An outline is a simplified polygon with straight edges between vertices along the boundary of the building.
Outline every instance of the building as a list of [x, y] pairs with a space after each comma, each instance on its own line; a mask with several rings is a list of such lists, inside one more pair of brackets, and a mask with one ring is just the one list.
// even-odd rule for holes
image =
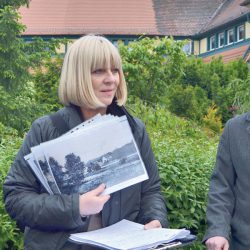
[[[85, 34], [91, 33], [104, 35], [114, 43], [121, 39], [126, 43], [143, 35], [151, 37], [158, 36], [173, 36], [176, 40], [189, 39], [190, 41], [185, 48], [185, 52], [202, 57], [208, 63], [213, 57], [222, 56], [225, 62], [241, 58], [248, 60], [250, 56], [250, 25], [249, 21], [250, 15], [250, 10], [247, 6], [247, 0], [169, 0], [77, 0], [55, 0], [51, 1], [43, 0], [31, 0], [29, 8], [23, 7], [20, 10], [23, 23], [28, 27], [22, 36], [27, 40], [31, 40], [34, 36], [41, 36], [46, 39], [53, 37], [65, 37], [69, 39], [75, 39]], [[62, 47], [63, 53], [68, 47]]]

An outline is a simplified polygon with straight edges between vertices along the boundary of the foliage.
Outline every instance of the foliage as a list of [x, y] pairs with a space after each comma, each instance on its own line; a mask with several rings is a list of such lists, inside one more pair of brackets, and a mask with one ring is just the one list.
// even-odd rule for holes
[[[2, 187], [7, 173], [10, 166], [17, 151], [21, 144], [21, 138], [17, 136], [17, 131], [10, 128], [3, 126], [0, 122], [0, 186]], [[19, 230], [16, 226], [14, 221], [10, 219], [5, 210], [3, 202], [3, 192], [1, 187], [0, 192], [0, 222], [1, 220], [0, 229], [0, 249], [22, 249], [22, 235]]]
[[163, 193], [167, 202], [168, 214], [168, 218], [170, 223], [170, 227], [175, 228], [189, 228], [193, 233], [198, 234], [199, 238], [197, 242], [191, 249], [204, 249], [200, 242], [205, 232], [206, 223], [205, 219], [206, 201], [206, 195], [208, 191], [211, 172], [215, 161], [215, 157], [218, 139], [217, 137], [208, 137], [206, 133], [192, 122], [184, 119], [179, 118], [171, 114], [164, 106], [156, 105], [154, 108], [147, 105], [138, 99], [130, 98], [128, 107], [136, 116], [142, 119], [145, 123], [151, 139], [153, 148], [160, 172]]
[[217, 115], [217, 111], [218, 111], [217, 107], [214, 105], [213, 105], [208, 108], [207, 116], [206, 114], [203, 118], [203, 121], [206, 129], [209, 135], [212, 131], [213, 134], [220, 134], [222, 131], [222, 124], [221, 117]]
[[20, 36], [25, 28], [19, 21], [20, 16], [15, 8], [10, 6], [7, 6], [0, 10], [0, 95], [0, 108], [1, 112], [0, 121], [4, 124], [12, 127], [18, 130], [20, 134], [26, 129], [32, 119], [45, 111], [50, 109], [52, 107], [42, 105], [38, 107], [35, 102], [34, 89], [30, 81], [32, 77], [31, 72], [31, 68], [37, 67], [42, 64], [44, 59], [49, 58], [56, 53], [56, 48], [59, 46], [60, 40], [51, 40], [50, 42], [46, 42], [38, 38], [29, 43], [25, 43]]
[[41, 104], [45, 103], [50, 106], [50, 110], [56, 110], [61, 106], [59, 103], [57, 92], [58, 88], [60, 73], [62, 65], [62, 58], [60, 57], [55, 57], [52, 59], [45, 60], [44, 65], [40, 66], [42, 67], [37, 67], [33, 75], [33, 80], [35, 84], [36, 95], [35, 96], [38, 103]]
[[230, 91], [234, 97], [232, 106], [231, 107], [232, 111], [236, 114], [238, 113], [239, 114], [246, 112], [250, 110], [250, 90], [249, 92], [250, 86], [250, 76], [247, 76], [249, 77], [245, 80], [236, 79], [232, 81], [228, 87], [228, 91]]
[[30, 1], [31, 0], [0, 0], [0, 8], [2, 8], [6, 6], [11, 6], [17, 8], [18, 8], [23, 5], [27, 5], [28, 7], [28, 5]]
[[230, 89], [231, 82], [240, 80], [245, 81], [248, 76], [248, 69], [247, 65], [242, 59], [226, 64], [223, 63], [222, 58], [215, 58], [209, 63], [204, 63], [202, 58], [190, 57], [186, 57], [182, 50], [184, 42], [176, 42], [171, 38], [143, 38], [138, 41], [132, 42], [127, 46], [121, 43], [119, 44], [119, 48], [123, 61], [124, 71], [130, 94], [148, 102], [166, 104], [169, 109], [176, 114], [185, 117], [198, 121], [202, 121], [202, 117], [206, 114], [209, 106], [214, 103], [218, 109], [216, 114], [220, 115], [223, 123], [233, 116], [232, 107], [234, 103], [235, 95]]
[[31, 123], [34, 119], [51, 110], [51, 106], [44, 104], [38, 104], [35, 99], [35, 91], [33, 82], [28, 82], [23, 88], [21, 93], [10, 93], [5, 91], [1, 85], [0, 88], [0, 111], [1, 115], [0, 120], [5, 126], [9, 126], [19, 131], [19, 135], [23, 134], [30, 126]]
[[17, 90], [19, 86], [23, 83], [27, 81], [28, 75], [27, 68], [28, 70], [29, 63], [24, 50], [25, 45], [24, 44], [18, 36], [25, 30], [25, 26], [17, 22], [20, 17], [16, 11], [8, 6], [3, 9], [0, 9], [0, 83], [6, 91]]
[[179, 116], [189, 118], [198, 121], [200, 121], [206, 112], [208, 105], [209, 105], [209, 101], [204, 90], [198, 86], [194, 87], [190, 85], [186, 87], [182, 87], [181, 85], [176, 85], [169, 88], [169, 92], [166, 96], [167, 99], [169, 103], [168, 106], [169, 110], [175, 114]]
[[234, 102], [234, 93], [230, 90], [231, 82], [240, 80], [245, 81], [248, 76], [248, 68], [246, 63], [242, 59], [234, 61], [230, 63], [226, 64], [223, 63], [222, 58], [218, 58], [214, 59], [209, 63], [204, 63], [201, 58], [190, 57], [186, 61], [183, 68], [184, 73], [181, 78], [180, 83], [185, 86], [189, 86], [189, 85], [201, 87], [205, 92], [208, 99], [216, 105], [218, 109], [217, 113], [221, 116], [223, 123], [225, 123], [228, 119], [232, 117], [233, 113], [231, 108]]
[[123, 61], [123, 67], [130, 94], [140, 97], [140, 98], [155, 103], [163, 96], [167, 90], [167, 86], [176, 82], [182, 73], [182, 60], [186, 57], [182, 49], [184, 42], [177, 42], [170, 38], [143, 38], [138, 41], [129, 43], [129, 45], [119, 44], [119, 48]]

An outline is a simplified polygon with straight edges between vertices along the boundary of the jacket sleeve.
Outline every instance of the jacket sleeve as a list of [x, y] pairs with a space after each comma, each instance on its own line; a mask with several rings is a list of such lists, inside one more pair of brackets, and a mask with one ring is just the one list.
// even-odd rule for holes
[[4, 198], [6, 209], [10, 216], [20, 224], [26, 226], [40, 230], [69, 230], [83, 225], [79, 212], [79, 194], [69, 195], [50, 195], [43, 192], [40, 184], [33, 173], [31, 169], [24, 159], [24, 156], [28, 154], [32, 146], [37, 145], [41, 142], [47, 140], [42, 137], [49, 137], [48, 133], [51, 133], [46, 125], [39, 120], [34, 122], [23, 143], [8, 174], [3, 186]]
[[207, 215], [207, 219], [208, 229], [203, 241], [204, 242], [208, 239], [214, 236], [221, 236], [229, 239], [230, 231], [230, 225], [235, 203], [235, 198], [233, 189], [235, 181], [236, 174], [234, 168], [231, 157], [230, 148], [230, 143], [231, 119], [226, 125], [223, 133], [221, 137], [220, 142], [217, 153], [216, 164], [213, 172], [211, 177], [210, 188], [208, 196]]
[[159, 220], [163, 228], [164, 227], [168, 227], [166, 205], [163, 196], [161, 192], [160, 183], [160, 179], [157, 166], [153, 152], [151, 147], [151, 143], [149, 137], [147, 133], [144, 124], [143, 126], [142, 130], [142, 134], [140, 146], [140, 153], [148, 173], [149, 179], [142, 183], [141, 200], [141, 206], [139, 216], [139, 223], [145, 224], [153, 220]]

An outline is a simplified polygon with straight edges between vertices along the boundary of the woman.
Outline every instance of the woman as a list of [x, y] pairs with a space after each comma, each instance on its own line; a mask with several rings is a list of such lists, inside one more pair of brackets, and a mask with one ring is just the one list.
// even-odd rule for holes
[[59, 88], [59, 99], [66, 106], [58, 112], [70, 129], [99, 113], [104, 114], [108, 113], [119, 116], [126, 115], [149, 176], [148, 180], [112, 194], [100, 196], [105, 188], [104, 184], [93, 190], [84, 194], [62, 195], [49, 195], [40, 184], [25, 161], [24, 156], [30, 153], [30, 148], [41, 143], [55, 138], [60, 135], [58, 130], [53, 124], [49, 116], [45, 116], [36, 120], [33, 124], [9, 172], [3, 187], [6, 208], [11, 217], [19, 223], [25, 226], [24, 241], [24, 249], [30, 250], [67, 249], [86, 249], [86, 246], [75, 245], [67, 240], [71, 233], [87, 231], [111, 225], [121, 220], [126, 219], [140, 223], [145, 224], [145, 229], [159, 227], [167, 227], [165, 204], [160, 189], [160, 180], [150, 142], [143, 123], [138, 119], [131, 116], [124, 107], [127, 95], [127, 91], [119, 53], [115, 46], [105, 38], [99, 36], [89, 35], [79, 39], [72, 44], [65, 57], [62, 70]]

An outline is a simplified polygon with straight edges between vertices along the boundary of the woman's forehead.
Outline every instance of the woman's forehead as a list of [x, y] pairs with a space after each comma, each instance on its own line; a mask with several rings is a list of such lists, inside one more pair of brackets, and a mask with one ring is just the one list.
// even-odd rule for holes
[[103, 68], [105, 69], [117, 67], [120, 68], [121, 66], [121, 64], [119, 60], [113, 60], [112, 58], [108, 58], [110, 59], [108, 60], [104, 58], [103, 57], [101, 61], [101, 59], [93, 61], [92, 66], [92, 68]]

